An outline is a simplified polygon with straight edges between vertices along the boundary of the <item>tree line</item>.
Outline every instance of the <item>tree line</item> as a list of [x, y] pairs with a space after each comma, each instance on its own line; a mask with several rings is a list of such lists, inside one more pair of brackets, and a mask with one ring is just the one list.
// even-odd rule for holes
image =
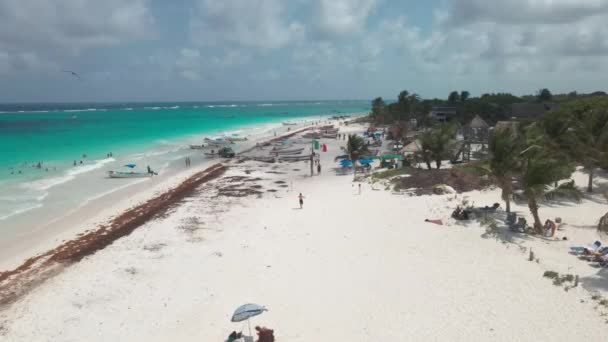
[[[483, 162], [483, 166], [501, 189], [501, 198], [505, 203], [506, 211], [510, 212], [511, 202], [516, 195], [526, 203], [534, 219], [534, 230], [541, 234], [543, 226], [539, 210], [539, 201], [559, 198], [582, 199], [582, 193], [570, 178], [577, 167], [582, 167], [587, 176], [586, 192], [594, 192], [594, 179], [599, 168], [608, 169], [608, 96], [603, 92], [588, 94], [571, 93], [554, 95], [547, 89], [540, 89], [535, 96], [518, 97], [508, 93], [484, 94], [476, 98], [466, 91], [452, 91], [446, 100], [422, 100], [418, 95], [404, 91], [400, 92], [397, 102], [386, 105], [380, 97], [372, 102], [371, 120], [376, 123], [397, 122], [415, 117], [425, 127], [416, 135], [420, 146], [416, 156], [425, 163], [429, 170], [433, 167], [440, 168], [443, 160], [449, 159], [454, 152], [454, 139], [457, 129], [457, 124], [440, 124], [433, 122], [424, 123], [432, 105], [450, 105], [457, 108], [457, 120], [463, 124], [469, 121], [472, 115], [478, 114], [490, 122], [509, 117], [508, 107], [513, 103], [525, 101], [552, 101], [559, 102], [560, 106], [535, 119], [517, 121], [507, 126], [494, 129], [490, 135], [488, 145], [488, 160]], [[597, 227], [608, 234], [608, 217], [605, 225]]]

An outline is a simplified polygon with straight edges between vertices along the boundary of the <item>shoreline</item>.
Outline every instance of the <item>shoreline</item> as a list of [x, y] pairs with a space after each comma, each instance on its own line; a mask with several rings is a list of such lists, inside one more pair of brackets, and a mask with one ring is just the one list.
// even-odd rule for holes
[[[195, 157], [191, 168], [185, 170], [178, 164], [180, 159], [174, 159], [161, 176], [138, 181], [121, 182], [120, 186], [115, 186], [116, 182], [110, 184], [109, 190], [72, 205], [63, 204], [63, 198], [79, 191], [78, 185], [87, 187], [86, 179], [91, 180], [92, 174], [85, 174], [83, 179], [77, 179], [53, 189], [50, 196], [45, 196], [44, 203], [37, 207], [9, 218], [0, 222], [0, 271], [16, 267], [29, 257], [49, 249], [85, 230], [74, 226], [95, 228], [101, 219], [114, 216], [137, 203], [144, 201], [153, 195], [152, 188], [161, 191], [176, 186], [176, 179], [184, 179], [192, 175], [192, 171], [204, 169], [215, 162], [215, 158], [205, 158], [195, 150], [184, 150], [177, 153], [178, 156], [187, 155]], [[244, 153], [238, 149], [247, 150], [255, 146], [256, 142], [271, 141], [291, 132], [286, 132], [287, 128], [279, 122], [251, 126], [254, 128], [253, 139], [233, 145], [236, 153]], [[303, 122], [291, 128], [295, 130], [313, 121], [326, 120], [332, 115], [328, 114], [314, 120], [309, 117], [301, 117], [294, 119]], [[187, 146], [186, 141], [193, 138], [189, 136], [179, 141]], [[354, 118], [364, 113], [349, 113]], [[202, 138], [208, 133], [197, 135]], [[96, 189], [102, 184], [95, 184]], [[279, 136], [273, 136], [274, 131]], [[218, 134], [224, 131], [218, 130]]]
[[[159, 195], [146, 199], [141, 203], [123, 210], [116, 215], [108, 216], [104, 218], [93, 228], [80, 233], [75, 237], [66, 241], [51, 249], [28, 258], [13, 269], [5, 270], [0, 270], [0, 311], [3, 306], [8, 306], [19, 298], [57, 273], [61, 268], [77, 262], [83, 258], [105, 248], [117, 240], [132, 233], [135, 229], [160, 216], [203, 184], [217, 178], [229, 168], [233, 161], [228, 159], [226, 163], [217, 163], [202, 170], [197, 171], [176, 185], [170, 187]], [[264, 145], [290, 137], [310, 129], [311, 124], [306, 124], [286, 133], [258, 143]], [[256, 144], [238, 153], [241, 155], [256, 148]]]

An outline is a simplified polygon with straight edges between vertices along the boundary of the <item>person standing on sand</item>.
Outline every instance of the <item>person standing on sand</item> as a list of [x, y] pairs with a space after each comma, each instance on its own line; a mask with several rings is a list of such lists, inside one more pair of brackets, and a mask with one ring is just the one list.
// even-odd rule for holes
[[304, 197], [301, 192], [298, 197], [299, 199], [300, 210], [301, 209], [303, 209], [303, 205], [304, 201], [303, 202]]
[[321, 174], [321, 165], [322, 164], [318, 163], [317, 168], [318, 174]]
[[358, 186], [358, 194], [361, 195], [361, 183], [359, 183]]

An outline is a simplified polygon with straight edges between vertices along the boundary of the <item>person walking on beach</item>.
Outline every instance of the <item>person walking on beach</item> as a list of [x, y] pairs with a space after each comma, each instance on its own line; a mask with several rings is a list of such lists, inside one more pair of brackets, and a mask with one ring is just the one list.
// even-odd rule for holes
[[303, 209], [304, 199], [304, 195], [303, 197], [302, 193], [299, 193], [299, 197], [298, 195], [299, 201], [300, 209]]
[[358, 194], [361, 195], [361, 183], [359, 183], [358, 186]]
[[322, 164], [318, 163], [317, 168], [318, 174], [321, 174], [321, 165]]

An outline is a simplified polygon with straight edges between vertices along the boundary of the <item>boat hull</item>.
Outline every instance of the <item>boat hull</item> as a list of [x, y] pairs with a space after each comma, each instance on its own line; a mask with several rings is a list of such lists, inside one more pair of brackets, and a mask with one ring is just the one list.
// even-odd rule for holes
[[147, 178], [152, 176], [152, 174], [151, 173], [143, 172], [127, 172], [109, 171], [107, 175], [111, 178]]

